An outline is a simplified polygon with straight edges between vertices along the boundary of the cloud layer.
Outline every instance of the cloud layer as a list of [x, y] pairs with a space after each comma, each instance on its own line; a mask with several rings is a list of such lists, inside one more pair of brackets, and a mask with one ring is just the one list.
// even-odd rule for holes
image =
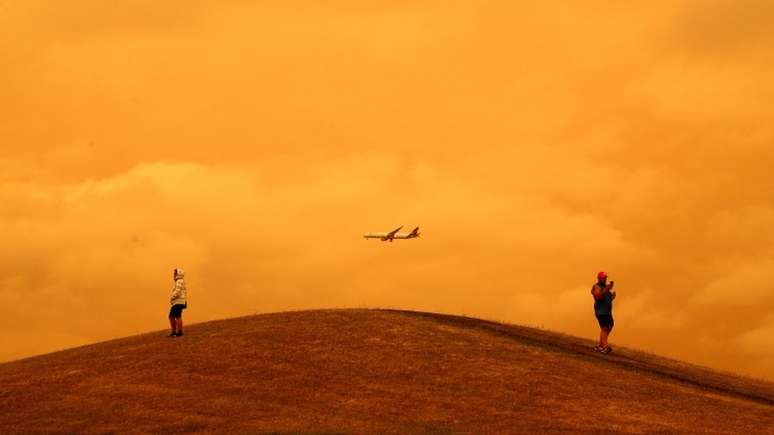
[[[81, 1], [63, 8], [50, 1], [4, 2], [0, 11], [0, 82], [0, 181], [0, 327], [2, 360], [163, 327], [171, 268], [187, 268], [192, 303], [186, 319], [196, 321], [260, 312], [321, 307], [387, 306], [461, 313], [540, 326], [591, 337], [597, 333], [588, 292], [597, 270], [607, 270], [619, 286], [614, 341], [716, 367], [770, 379], [774, 369], [774, 294], [772, 290], [774, 194], [771, 110], [774, 34], [766, 25], [774, 16], [769, 2], [680, 2], [661, 9], [649, 4], [620, 6], [614, 2], [517, 4], [504, 1], [481, 4], [422, 2], [303, 2], [291, 8], [282, 2], [153, 2], [134, 0], [109, 9], [94, 1]], [[402, 224], [423, 226], [423, 238], [406, 243], [385, 244], [361, 239], [362, 232], [387, 230]]]

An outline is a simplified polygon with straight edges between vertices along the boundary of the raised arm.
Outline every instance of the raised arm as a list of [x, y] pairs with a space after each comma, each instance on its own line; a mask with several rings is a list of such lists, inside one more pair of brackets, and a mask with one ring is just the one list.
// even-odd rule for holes
[[613, 299], [616, 297], [615, 292], [613, 289], [613, 282], [609, 282], [611, 283], [606, 284], [604, 288], [599, 285], [600, 284], [595, 284], [592, 288], [591, 292], [595, 300], [599, 300], [603, 298], [605, 294], [610, 293]]

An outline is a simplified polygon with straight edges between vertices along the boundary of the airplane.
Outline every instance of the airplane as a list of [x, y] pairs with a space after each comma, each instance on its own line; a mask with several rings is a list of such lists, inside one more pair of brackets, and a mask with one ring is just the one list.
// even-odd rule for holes
[[377, 238], [383, 241], [387, 241], [391, 242], [395, 239], [410, 239], [415, 238], [420, 236], [419, 231], [419, 227], [414, 228], [410, 233], [398, 233], [402, 226], [392, 231], [387, 233], [366, 233], [364, 236], [365, 239]]

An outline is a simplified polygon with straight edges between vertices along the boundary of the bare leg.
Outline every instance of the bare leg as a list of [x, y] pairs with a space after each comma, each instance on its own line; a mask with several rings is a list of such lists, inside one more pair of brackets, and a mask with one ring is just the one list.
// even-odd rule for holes
[[601, 327], [600, 338], [600, 346], [604, 348], [608, 347], [608, 336], [610, 332], [610, 328], [608, 327], [603, 327], [602, 329]]
[[177, 331], [178, 333], [182, 333], [183, 331], [183, 322], [182, 317], [176, 319], [177, 325]]

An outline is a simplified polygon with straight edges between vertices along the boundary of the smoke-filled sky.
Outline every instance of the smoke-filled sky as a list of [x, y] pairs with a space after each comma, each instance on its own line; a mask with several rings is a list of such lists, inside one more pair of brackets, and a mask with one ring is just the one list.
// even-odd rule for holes
[[[647, 2], [587, 1], [302, 1], [0, 0], [0, 361], [166, 327], [172, 267], [188, 270], [189, 322], [280, 310], [331, 307], [393, 307], [456, 313], [548, 328], [591, 338], [598, 336], [589, 290], [599, 269], [608, 271], [617, 288], [613, 342], [748, 375], [774, 380], [774, 112], [774, 3], [764, 0]], [[388, 243], [362, 239], [362, 232], [390, 230], [400, 225], [423, 227], [421, 239]]]

